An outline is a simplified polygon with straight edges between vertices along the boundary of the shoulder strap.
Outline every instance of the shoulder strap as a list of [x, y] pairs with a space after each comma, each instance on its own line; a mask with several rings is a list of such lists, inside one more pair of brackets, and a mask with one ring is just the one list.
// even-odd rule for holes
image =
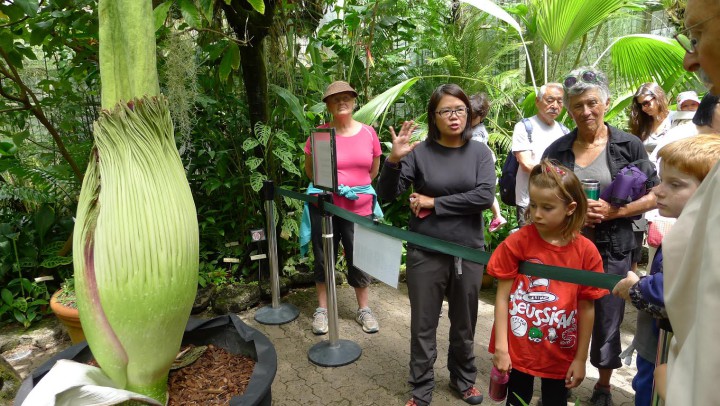
[[528, 136], [528, 140], [531, 144], [532, 142], [532, 136], [533, 128], [532, 124], [528, 118], [524, 118], [521, 120], [526, 130]]

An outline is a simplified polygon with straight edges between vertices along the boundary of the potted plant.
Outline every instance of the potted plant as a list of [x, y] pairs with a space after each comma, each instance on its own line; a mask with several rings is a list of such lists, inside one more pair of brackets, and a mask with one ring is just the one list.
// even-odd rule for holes
[[[176, 146], [168, 101], [160, 92], [157, 71], [155, 37], [155, 20], [151, 0], [99, 0], [98, 5], [99, 29], [99, 63], [102, 111], [94, 126], [94, 142], [79, 198], [73, 240], [74, 278], [78, 309], [89, 348], [100, 369], [69, 361], [57, 362], [23, 402], [30, 405], [88, 396], [110, 400], [141, 400], [151, 404], [166, 405], [169, 369], [179, 352], [198, 286], [199, 250], [199, 234], [196, 209], [183, 165]], [[274, 372], [266, 375], [268, 389], [274, 377]], [[53, 373], [56, 368], [67, 368], [67, 373]], [[230, 327], [239, 332], [239, 319]]]
[[77, 344], [86, 340], [83, 332], [77, 307], [75, 290], [73, 278], [68, 278], [61, 284], [61, 288], [54, 293], [50, 300], [50, 307], [53, 312], [66, 328], [73, 344]]

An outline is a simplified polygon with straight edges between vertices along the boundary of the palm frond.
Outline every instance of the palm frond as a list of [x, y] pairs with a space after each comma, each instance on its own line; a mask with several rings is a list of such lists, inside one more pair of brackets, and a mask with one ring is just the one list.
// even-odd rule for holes
[[382, 117], [379, 128], [382, 128], [388, 107], [396, 100], [407, 92], [421, 77], [413, 77], [402, 82], [390, 88], [381, 94], [372, 99], [361, 108], [353, 115], [354, 119], [371, 126], [378, 118]]
[[534, 0], [534, 6], [536, 10], [538, 33], [546, 45], [555, 53], [559, 53], [566, 49], [569, 45], [609, 18], [612, 14], [624, 8], [634, 4], [628, 0]]
[[691, 88], [697, 87], [699, 83], [692, 73], [686, 72], [683, 68], [683, 60], [685, 53], [683, 49], [675, 40], [655, 35], [645, 34], [635, 34], [619, 38], [609, 47], [613, 69], [617, 78], [623, 80], [628, 88], [636, 88], [644, 82], [652, 81], [658, 83], [664, 90], [669, 91], [678, 85], [687, 86]]

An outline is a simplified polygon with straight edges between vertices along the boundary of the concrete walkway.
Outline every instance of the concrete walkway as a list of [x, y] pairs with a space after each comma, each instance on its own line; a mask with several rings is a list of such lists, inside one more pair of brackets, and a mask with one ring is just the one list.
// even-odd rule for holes
[[[409, 398], [408, 372], [410, 331], [410, 310], [406, 285], [401, 283], [398, 290], [382, 284], [374, 284], [370, 290], [370, 304], [380, 323], [380, 331], [375, 334], [365, 334], [353, 318], [357, 307], [353, 289], [346, 285], [337, 287], [340, 338], [353, 341], [362, 348], [362, 356], [352, 364], [335, 368], [319, 367], [310, 362], [307, 355], [310, 347], [329, 336], [314, 336], [311, 330], [312, 314], [316, 306], [315, 289], [296, 290], [281, 300], [286, 303], [292, 303], [300, 309], [300, 316], [292, 322], [278, 326], [270, 326], [257, 323], [253, 318], [255, 309], [239, 314], [246, 323], [265, 333], [275, 345], [278, 356], [278, 370], [272, 389], [273, 405], [404, 405]], [[494, 289], [482, 290], [476, 334], [476, 363], [478, 370], [477, 387], [486, 395], [491, 364], [491, 356], [487, 351], [493, 319]], [[435, 364], [436, 386], [432, 405], [465, 405], [448, 387], [449, 374], [446, 368], [449, 324], [447, 317], [441, 317], [438, 333], [438, 358]], [[634, 406], [631, 382], [636, 370], [634, 363], [617, 370], [612, 379], [615, 406]], [[598, 377], [597, 370], [588, 363], [587, 376], [581, 386], [573, 391], [573, 403], [577, 397], [581, 405], [588, 404], [592, 389]], [[627, 306], [622, 332], [623, 349], [630, 345], [635, 329], [636, 313], [632, 306]], [[533, 405], [537, 402], [539, 382], [537, 382]], [[487, 395], [483, 405], [492, 404]], [[447, 302], [442, 312], [447, 315]]]

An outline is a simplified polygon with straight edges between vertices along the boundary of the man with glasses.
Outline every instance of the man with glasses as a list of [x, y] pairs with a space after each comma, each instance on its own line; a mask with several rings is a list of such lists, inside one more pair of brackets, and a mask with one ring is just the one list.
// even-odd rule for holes
[[522, 226], [526, 224], [525, 215], [529, 201], [528, 185], [529, 179], [529, 174], [533, 167], [539, 163], [544, 151], [549, 145], [568, 131], [562, 125], [555, 121], [563, 107], [563, 86], [559, 83], [547, 83], [539, 89], [535, 101], [538, 113], [528, 119], [524, 119], [515, 125], [512, 140], [512, 150], [519, 164], [516, 178], [515, 193], [518, 224]]
[[[720, 351], [717, 345], [717, 338], [720, 331], [720, 303], [716, 288], [720, 283], [720, 253], [716, 247], [720, 234], [720, 166], [716, 164], [687, 203], [676, 223], [663, 241], [665, 278], [664, 283], [664, 299], [674, 335], [668, 356], [667, 405], [718, 405], [717, 374], [720, 369]], [[720, 94], [720, 2], [716, 0], [689, 0], [685, 12], [686, 29], [675, 37], [686, 51], [684, 66], [686, 70], [697, 73], [714, 96]], [[656, 371], [656, 386], [662, 395], [665, 388], [665, 370], [660, 366]]]

